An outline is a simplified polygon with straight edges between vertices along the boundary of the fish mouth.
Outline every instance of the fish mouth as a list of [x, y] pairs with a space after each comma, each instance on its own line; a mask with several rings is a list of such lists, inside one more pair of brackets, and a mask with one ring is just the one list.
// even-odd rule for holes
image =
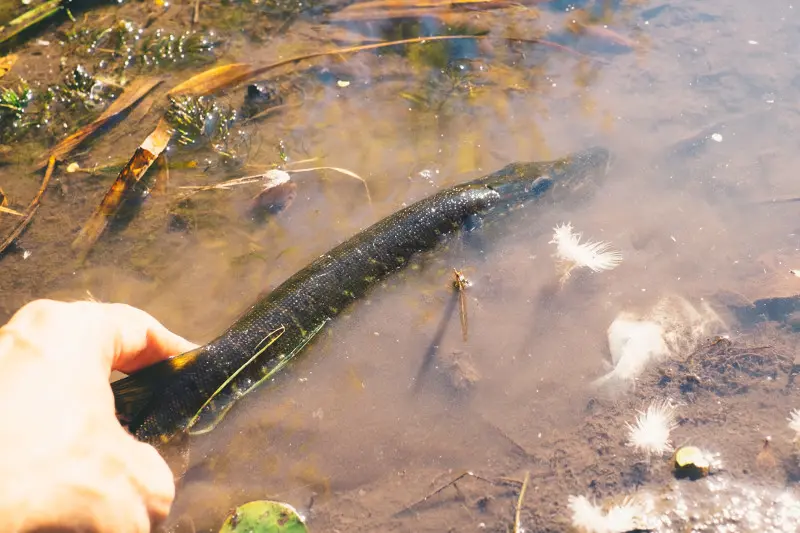
[[579, 201], [594, 195], [610, 173], [614, 159], [611, 153], [603, 147], [593, 147], [570, 155], [561, 160], [554, 162], [551, 177], [553, 181], [553, 189], [551, 193], [553, 201]]
[[538, 198], [546, 195], [556, 201], [575, 196], [582, 197], [584, 192], [594, 192], [604, 180], [610, 169], [612, 162], [611, 154], [607, 149], [598, 146], [572, 153], [558, 160], [541, 162], [512, 163], [486, 179], [482, 180], [484, 185], [497, 192], [504, 201], [510, 204], [518, 203], [527, 199]]

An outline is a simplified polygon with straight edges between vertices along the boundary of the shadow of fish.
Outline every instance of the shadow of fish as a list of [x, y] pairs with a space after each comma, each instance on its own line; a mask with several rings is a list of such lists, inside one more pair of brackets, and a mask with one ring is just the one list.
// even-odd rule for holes
[[606, 175], [611, 157], [606, 149], [595, 147], [557, 160], [544, 162], [513, 163], [490, 175], [447, 188], [383, 219], [320, 257], [255, 304], [221, 335], [206, 345], [146, 368], [112, 384], [118, 414], [128, 421], [128, 428], [138, 439], [155, 444], [165, 443], [178, 434], [198, 434], [212, 430], [236, 401], [273, 377], [312, 341], [331, 320], [388, 275], [403, 268], [415, 254], [433, 249], [446, 235], [528, 203], [555, 202], [590, 192]]

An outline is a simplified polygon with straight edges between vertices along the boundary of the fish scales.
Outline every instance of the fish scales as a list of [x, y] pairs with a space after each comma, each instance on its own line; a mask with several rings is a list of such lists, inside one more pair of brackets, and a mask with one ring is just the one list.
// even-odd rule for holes
[[[511, 164], [488, 176], [442, 190], [383, 219], [326, 253], [292, 276], [246, 311], [238, 320], [216, 339], [192, 352], [177, 357], [190, 357], [193, 361], [161, 382], [145, 406], [134, 416], [129, 428], [140, 440], [152, 442], [185, 429], [193, 417], [213, 395], [215, 400], [208, 407], [212, 411], [225, 409], [300, 350], [325, 325], [389, 275], [403, 268], [415, 254], [432, 249], [447, 235], [462, 227], [470, 217], [487, 213], [499, 206], [514, 206], [528, 199], [540, 197], [554, 189], [566, 192], [593, 171], [607, 168], [608, 152], [597, 147], [553, 162]], [[264, 346], [264, 339], [280, 328], [286, 329], [255, 361], [248, 363]], [[116, 385], [117, 408], [124, 407], [121, 391], [125, 385]], [[218, 389], [240, 369], [223, 394]], [[169, 360], [156, 365], [176, 367], [176, 362]]]

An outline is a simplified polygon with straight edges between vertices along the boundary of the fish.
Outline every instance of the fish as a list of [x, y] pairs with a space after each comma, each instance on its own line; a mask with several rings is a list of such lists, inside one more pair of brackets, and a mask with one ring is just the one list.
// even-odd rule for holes
[[443, 189], [384, 218], [319, 257], [251, 306], [229, 327], [212, 341], [193, 350], [154, 364], [112, 383], [118, 417], [138, 440], [156, 445], [165, 443], [177, 435], [197, 435], [213, 430], [238, 400], [274, 377], [312, 342], [333, 319], [390, 275], [404, 268], [416, 254], [433, 250], [449, 235], [461, 229], [474, 231], [485, 221], [532, 203], [556, 202], [595, 191], [607, 175], [611, 159], [610, 151], [602, 147], [593, 147], [550, 161], [512, 163], [491, 174]]

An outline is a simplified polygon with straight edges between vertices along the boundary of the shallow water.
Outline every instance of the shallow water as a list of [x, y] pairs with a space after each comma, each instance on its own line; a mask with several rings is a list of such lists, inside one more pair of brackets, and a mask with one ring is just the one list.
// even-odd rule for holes
[[[607, 5], [608, 27], [638, 43], [634, 50], [612, 48], [602, 37], [562, 41], [584, 56], [532, 44], [507, 45], [501, 35], [561, 37], [572, 6], [557, 1], [526, 11], [481, 12], [475, 17], [490, 28], [490, 43], [463, 50], [484, 60], [470, 91], [443, 97], [441, 86], [432, 96], [441, 107], [419, 110], [400, 94], [417, 91], [435, 70], [392, 55], [361, 54], [315, 62], [316, 70], [288, 69], [287, 99], [299, 105], [243, 128], [251, 140], [243, 169], [172, 168], [167, 193], [153, 194], [128, 226], [101, 238], [86, 264], [76, 265], [68, 246], [113, 179], [113, 174], [91, 177], [59, 173], [31, 227], [2, 261], [0, 310], [4, 319], [31, 298], [95, 298], [129, 303], [149, 311], [174, 330], [200, 343], [212, 339], [257, 298], [326, 250], [385, 215], [444, 186], [493, 171], [511, 161], [554, 158], [597, 143], [611, 149], [615, 161], [607, 182], [589, 204], [543, 206], [514, 216], [481, 252], [458, 241], [388, 282], [352, 308], [279, 382], [243, 399], [218, 429], [192, 444], [192, 465], [176, 500], [174, 520], [213, 531], [233, 506], [258, 498], [280, 498], [309, 513], [314, 531], [506, 531], [514, 517], [518, 485], [498, 486], [471, 476], [407, 513], [396, 514], [466, 470], [488, 479], [532, 477], [522, 514], [524, 531], [567, 531], [569, 493], [601, 498], [632, 493], [642, 488], [632, 474], [641, 459], [625, 445], [625, 424], [658, 389], [645, 386], [611, 399], [595, 399], [590, 382], [608, 371], [607, 327], [621, 310], [645, 309], [667, 292], [699, 298], [727, 289], [752, 298], [795, 293], [798, 281], [787, 270], [800, 267], [795, 203], [766, 205], [754, 202], [796, 196], [800, 20], [791, 2], [631, 1]], [[703, 397], [686, 410], [673, 438], [715, 448], [734, 466], [727, 474], [742, 485], [773, 493], [796, 488], [782, 461], [789, 460], [792, 436], [784, 420], [797, 401], [795, 390], [755, 386], [737, 397]], [[291, 162], [318, 156], [313, 165], [344, 167], [366, 178], [373, 204], [369, 205], [359, 182], [327, 172], [297, 174], [298, 197], [288, 209], [260, 224], [249, 218], [245, 206], [257, 189], [204, 192], [190, 231], [169, 231], [167, 211], [180, 186], [210, 183], [256, 173], [279, 161], [276, 146], [282, 139]], [[244, 35], [220, 25], [223, 58], [263, 63], [331, 46], [325, 15], [307, 15], [262, 42], [255, 40], [256, 17]], [[626, 258], [616, 271], [577, 276], [560, 290], [552, 258], [551, 227], [568, 220], [590, 239], [610, 241]], [[128, 157], [155, 124], [157, 112], [138, 123], [118, 125], [77, 158], [85, 166]], [[60, 53], [56, 35], [66, 22], [41, 33], [52, 45], [25, 44], [18, 75], [48, 83]], [[136, 19], [147, 9], [159, 24], [185, 29], [193, 7], [187, 3], [162, 11], [132, 4], [90, 11], [91, 22], [114, 12]], [[23, 207], [39, 185], [21, 157], [0, 169], [0, 186]], [[463, 342], [457, 314], [446, 317], [453, 267], [464, 268], [473, 285], [468, 291], [469, 339]], [[773, 436], [779, 468], [767, 476], [752, 464], [765, 435]], [[420, 381], [417, 372], [433, 341], [445, 359]], [[642, 484], [651, 491], [667, 485], [669, 477], [666, 458]], [[450, 356], [474, 383], [468, 390], [452, 390]], [[201, 27], [214, 28], [217, 15], [235, 8], [204, 3]], [[172, 83], [202, 68], [164, 74]], [[243, 87], [223, 96], [239, 106]], [[740, 521], [731, 531], [756, 531]]]

